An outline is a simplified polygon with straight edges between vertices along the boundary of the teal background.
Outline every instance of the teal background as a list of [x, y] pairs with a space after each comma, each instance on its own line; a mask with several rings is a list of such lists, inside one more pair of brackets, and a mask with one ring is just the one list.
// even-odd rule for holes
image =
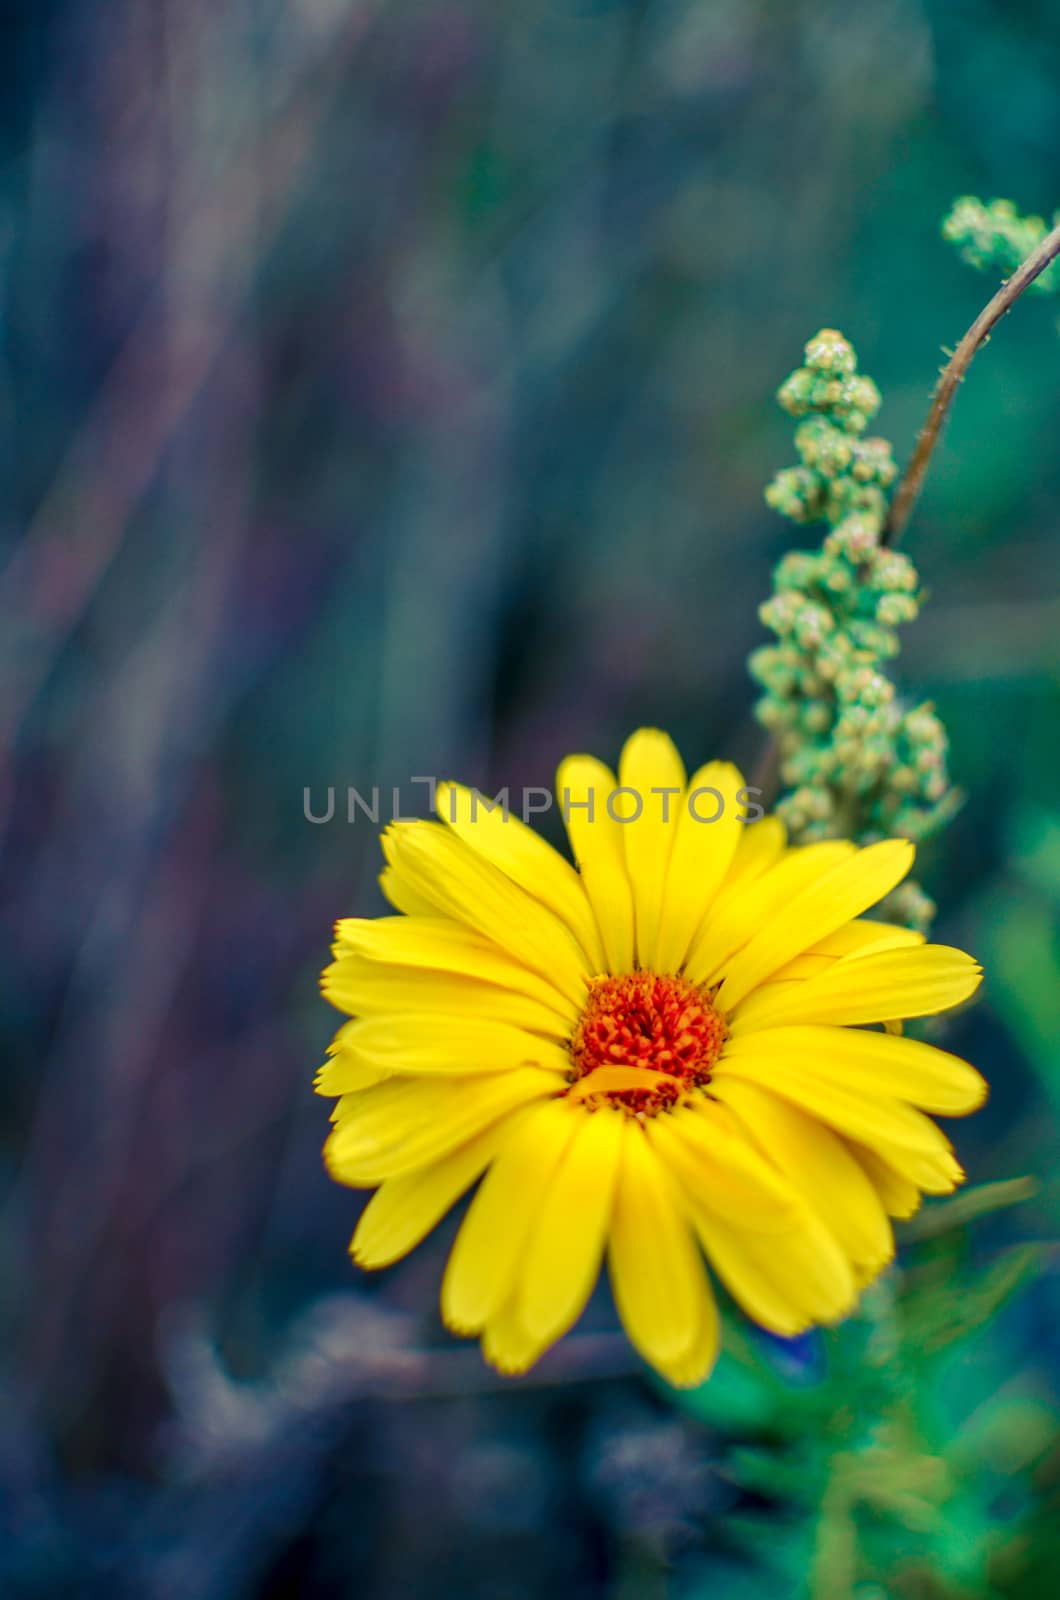
[[[1058, 1584], [1056, 1156], [1060, 1104], [1060, 899], [1058, 302], [1023, 301], [976, 360], [905, 544], [933, 593], [897, 664], [904, 691], [937, 702], [967, 806], [920, 866], [941, 908], [937, 937], [973, 950], [988, 967], [983, 1000], [942, 1036], [991, 1078], [991, 1105], [953, 1131], [974, 1183], [1034, 1174], [1039, 1194], [945, 1246], [910, 1242], [905, 1258], [929, 1292], [879, 1369], [857, 1355], [864, 1328], [785, 1351], [761, 1341], [699, 1399], [680, 1404], [645, 1379], [601, 1294], [578, 1335], [523, 1384], [502, 1383], [443, 1333], [433, 1308], [451, 1222], [402, 1266], [365, 1280], [345, 1257], [360, 1198], [328, 1183], [319, 1160], [328, 1111], [309, 1086], [333, 1024], [315, 986], [336, 916], [379, 911], [377, 829], [304, 820], [303, 792], [450, 775], [491, 787], [547, 784], [569, 750], [610, 757], [639, 723], [669, 727], [687, 760], [758, 757], [746, 667], [775, 558], [805, 537], [765, 509], [762, 487], [794, 453], [773, 393], [818, 326], [841, 327], [885, 395], [878, 426], [907, 459], [939, 365], [993, 288], [941, 243], [938, 224], [957, 193], [1001, 194], [1042, 213], [1060, 205], [1060, 20], [1053, 5], [994, 0], [618, 0], [415, 3], [411, 0], [43, 0], [5, 12], [0, 134], [0, 813], [3, 817], [0, 1142], [0, 1594], [38, 1597], [641, 1597], [1052, 1597]], [[899, 1412], [933, 1468], [843, 1500], [844, 1462], [890, 1438]], [[984, 1324], [928, 1363], [928, 1321], [976, 1303]], [[1007, 1299], [991, 1273], [1031, 1240], [1034, 1276]]]

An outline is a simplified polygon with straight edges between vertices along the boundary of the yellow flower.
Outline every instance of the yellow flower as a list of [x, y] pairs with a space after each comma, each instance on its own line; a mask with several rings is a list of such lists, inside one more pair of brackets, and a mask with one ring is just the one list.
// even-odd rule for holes
[[970, 1065], [933, 1046], [900, 1036], [900, 1020], [944, 1010], [973, 994], [981, 971], [968, 955], [862, 916], [907, 874], [914, 849], [897, 839], [859, 849], [841, 840], [788, 849], [778, 819], [746, 823], [744, 780], [732, 765], [712, 762], [688, 778], [669, 738], [643, 729], [626, 742], [617, 778], [597, 760], [577, 755], [562, 763], [557, 782], [577, 871], [526, 825], [457, 785], [438, 786], [439, 822], [396, 822], [385, 832], [383, 888], [401, 916], [341, 921], [323, 992], [353, 1019], [340, 1029], [316, 1086], [338, 1100], [324, 1156], [333, 1177], [354, 1187], [377, 1187], [353, 1235], [352, 1257], [364, 1267], [381, 1267], [407, 1254], [480, 1177], [441, 1286], [444, 1321], [456, 1332], [481, 1336], [484, 1355], [504, 1372], [523, 1372], [580, 1317], [606, 1254], [616, 1306], [635, 1349], [673, 1384], [700, 1383], [717, 1357], [718, 1315], [706, 1263], [755, 1322], [783, 1336], [843, 1317], [894, 1252], [891, 1218], [911, 1215], [924, 1193], [948, 1193], [963, 1177], [947, 1139], [923, 1111], [960, 1116], [981, 1104], [986, 1085]]

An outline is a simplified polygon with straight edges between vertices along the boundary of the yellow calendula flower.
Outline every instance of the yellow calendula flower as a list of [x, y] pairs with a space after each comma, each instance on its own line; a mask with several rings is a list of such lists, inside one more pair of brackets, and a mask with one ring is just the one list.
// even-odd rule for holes
[[669, 1381], [686, 1386], [703, 1381], [718, 1353], [718, 1316], [707, 1265], [756, 1323], [783, 1336], [843, 1317], [894, 1252], [891, 1218], [911, 1215], [924, 1193], [948, 1193], [963, 1177], [946, 1137], [924, 1113], [968, 1114], [985, 1098], [983, 1079], [953, 1054], [900, 1035], [900, 1020], [940, 1012], [973, 994], [981, 972], [969, 955], [863, 916], [907, 874], [914, 849], [897, 839], [859, 849], [841, 840], [788, 849], [778, 819], [748, 823], [743, 778], [731, 764], [711, 763], [690, 777], [664, 734], [642, 729], [625, 744], [617, 778], [592, 757], [569, 757], [556, 782], [577, 869], [519, 820], [458, 785], [438, 786], [439, 822], [396, 822], [385, 832], [383, 887], [400, 916], [341, 921], [323, 992], [352, 1019], [340, 1029], [316, 1086], [338, 1100], [324, 1157], [337, 1181], [375, 1189], [350, 1246], [359, 1265], [378, 1268], [406, 1255], [480, 1178], [443, 1275], [442, 1312], [451, 1330], [481, 1336], [485, 1357], [505, 1372], [523, 1372], [580, 1317], [606, 1256], [616, 1305], [634, 1347]]

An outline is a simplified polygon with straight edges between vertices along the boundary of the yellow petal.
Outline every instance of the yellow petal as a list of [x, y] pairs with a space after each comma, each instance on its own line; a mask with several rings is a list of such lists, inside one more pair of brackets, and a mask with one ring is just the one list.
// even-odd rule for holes
[[535, 1364], [548, 1346], [549, 1340], [531, 1336], [521, 1322], [514, 1294], [510, 1294], [504, 1304], [491, 1313], [482, 1330], [481, 1339], [483, 1357], [497, 1370], [507, 1376], [520, 1376]]
[[891, 949], [918, 947], [925, 943], [925, 936], [917, 931], [864, 918], [858, 918], [841, 926], [771, 975], [770, 982], [809, 978], [831, 969], [836, 960]]
[[[856, 847], [846, 841], [828, 841], [790, 849], [774, 864], [747, 881], [729, 877], [694, 940], [685, 967], [686, 976], [699, 985], [714, 982], [724, 965], [808, 884], [816, 882], [833, 866], [854, 856]], [[764, 821], [747, 827], [747, 835], [755, 834], [766, 825]]]
[[669, 737], [657, 729], [641, 729], [628, 739], [620, 756], [619, 787], [631, 791], [622, 800], [629, 803], [624, 815], [631, 819], [621, 823], [627, 868], [634, 895], [636, 954], [640, 967], [655, 968], [661, 911], [670, 855], [676, 832], [680, 805], [685, 786], [685, 773], [682, 761]]
[[[354, 1061], [348, 1054], [349, 1040], [354, 1024], [348, 1021], [340, 1027], [327, 1049], [328, 1058], [318, 1071], [314, 1084], [315, 1091], [322, 1095], [348, 1094], [354, 1090], [366, 1089], [393, 1076], [387, 1068], [372, 1068]], [[333, 1080], [342, 1081], [343, 1086], [332, 1089], [329, 1085]], [[351, 1080], [347, 1085], [345, 1079]]]
[[332, 964], [322, 973], [321, 986], [325, 997], [339, 1009], [358, 1017], [423, 1011], [459, 1017], [478, 1018], [518, 1026], [557, 1040], [568, 1040], [575, 1017], [563, 1018], [558, 1012], [531, 995], [461, 975], [395, 967], [348, 954]]
[[354, 1262], [365, 1268], [380, 1268], [408, 1254], [434, 1227], [483, 1172], [507, 1134], [507, 1124], [503, 1119], [433, 1163], [387, 1181], [377, 1190], [362, 1213], [350, 1245]]
[[785, 850], [786, 832], [780, 817], [768, 816], [756, 822], [747, 824], [742, 831], [737, 849], [725, 881], [726, 891], [740, 883], [745, 888], [765, 871], [779, 862]]
[[387, 900], [400, 912], [411, 917], [437, 918], [440, 914], [439, 908], [432, 900], [409, 884], [394, 866], [386, 866], [379, 876], [380, 887]]
[[[347, 1033], [341, 1057], [354, 1065], [362, 1064], [407, 1076], [489, 1074], [506, 1069], [534, 1066], [564, 1077], [570, 1070], [570, 1055], [560, 1043], [506, 1023], [483, 1018], [410, 1012], [396, 1015], [369, 1016], [355, 1022]], [[335, 1073], [331, 1093], [348, 1092]]]
[[738, 798], [746, 783], [736, 766], [716, 761], [699, 769], [690, 779], [686, 793], [677, 798], [680, 806], [666, 881], [656, 955], [657, 969], [664, 972], [679, 972], [692, 942], [730, 869], [746, 825], [740, 820], [745, 811]]
[[875, 1271], [891, 1258], [894, 1248], [893, 1233], [876, 1189], [844, 1142], [821, 1123], [757, 1086], [731, 1078], [718, 1081], [716, 1092], [741, 1121], [747, 1135], [831, 1231], [852, 1260]]
[[716, 1301], [708, 1278], [705, 1272], [703, 1276], [705, 1291], [701, 1304], [700, 1321], [695, 1334], [687, 1347], [679, 1356], [660, 1360], [655, 1363], [657, 1370], [674, 1388], [690, 1388], [699, 1386], [708, 1378], [716, 1363], [720, 1348], [720, 1321]]
[[772, 1027], [751, 1031], [727, 1042], [724, 1061], [734, 1069], [747, 1063], [766, 1064], [766, 1072], [786, 1082], [786, 1098], [798, 1098], [804, 1077], [839, 1091], [874, 1098], [894, 1098], [944, 1115], [965, 1115], [981, 1105], [988, 1089], [977, 1071], [958, 1057], [921, 1041], [858, 1029], [807, 1024]]
[[911, 948], [887, 949], [839, 960], [818, 976], [799, 983], [788, 982], [766, 983], [751, 993], [734, 1012], [729, 1025], [733, 1036], [755, 1029], [799, 1022], [814, 1022], [854, 1025], [929, 1015], [949, 1008], [969, 998], [981, 981], [981, 968], [965, 953], [945, 946], [927, 945]]
[[565, 1020], [575, 1020], [579, 1009], [550, 981], [511, 956], [491, 940], [446, 917], [436, 915], [430, 918], [404, 916], [367, 919], [344, 918], [337, 923], [335, 953], [338, 958], [351, 953], [375, 963], [406, 971], [410, 982], [416, 979], [416, 969], [473, 978], [530, 996]]
[[442, 1286], [442, 1314], [447, 1326], [457, 1333], [477, 1332], [504, 1304], [514, 1286], [533, 1223], [544, 1202], [557, 1169], [584, 1113], [559, 1100], [550, 1100], [527, 1111], [514, 1126], [474, 1198], [450, 1254]]
[[336, 1180], [357, 1187], [371, 1187], [442, 1157], [514, 1109], [555, 1094], [555, 1075], [532, 1068], [480, 1077], [452, 1079], [395, 1078], [339, 1103], [337, 1120], [323, 1151], [328, 1170]]
[[658, 1090], [663, 1084], [680, 1090], [682, 1081], [672, 1075], [649, 1067], [631, 1066], [603, 1066], [593, 1069], [574, 1084], [569, 1092], [572, 1102], [583, 1102], [601, 1094], [610, 1094], [630, 1090]]
[[632, 890], [626, 869], [622, 826], [608, 814], [607, 803], [618, 782], [609, 768], [589, 756], [572, 756], [562, 763], [557, 774], [557, 786], [571, 847], [599, 928], [609, 970], [614, 973], [630, 972], [634, 963], [634, 927]]
[[572, 1141], [540, 1204], [521, 1269], [516, 1296], [519, 1320], [531, 1337], [550, 1343], [565, 1333], [580, 1315], [599, 1274], [609, 1222], [620, 1153], [625, 1112], [605, 1106], [591, 1114], [582, 1114]]
[[765, 1033], [730, 1042], [716, 1068], [713, 1082], [718, 1083], [728, 1075], [760, 1085], [847, 1136], [876, 1148], [882, 1142], [933, 1156], [949, 1148], [941, 1131], [912, 1107], [884, 1094], [868, 1094], [861, 1088], [851, 1088], [836, 1078], [809, 1071], [802, 1056], [794, 1058], [768, 1047], [769, 1034]]
[[801, 1223], [780, 1239], [765, 1233], [741, 1229], [719, 1221], [702, 1208], [694, 1212], [695, 1223], [709, 1260], [736, 1299], [752, 1319], [776, 1334], [791, 1337], [812, 1325], [835, 1321], [850, 1311], [857, 1299], [857, 1285], [851, 1265], [834, 1237], [814, 1213], [806, 1207]]
[[864, 1146], [848, 1141], [844, 1141], [879, 1195], [881, 1203], [889, 1216], [904, 1220], [915, 1214], [921, 1203], [921, 1193], [915, 1184], [874, 1151]]
[[583, 884], [569, 863], [544, 839], [500, 804], [490, 805], [476, 792], [459, 785], [444, 783], [437, 786], [437, 815], [461, 838], [528, 893], [556, 914], [576, 938], [593, 972], [603, 969], [604, 957], [599, 932]]
[[964, 1172], [953, 1153], [950, 1143], [933, 1124], [916, 1112], [911, 1113], [937, 1136], [938, 1148], [931, 1150], [916, 1148], [880, 1137], [872, 1141], [871, 1147], [875, 1155], [895, 1173], [924, 1192], [931, 1194], [949, 1194], [964, 1180]]
[[580, 1006], [585, 998], [587, 970], [585, 958], [568, 928], [555, 915], [441, 825], [427, 822], [394, 823], [383, 836], [383, 846], [389, 860], [399, 867], [403, 878], [435, 901], [449, 915], [487, 937], [538, 972], [550, 978], [566, 997]]
[[840, 926], [810, 947], [812, 952], [838, 958], [866, 954], [885, 949], [918, 947], [924, 944], [925, 936], [916, 930], [866, 917], [860, 917]]
[[653, 1118], [647, 1125], [647, 1135], [661, 1162], [683, 1188], [695, 1194], [698, 1201], [719, 1218], [773, 1233], [788, 1231], [800, 1213], [790, 1184], [765, 1160], [732, 1113], [724, 1106], [703, 1099], [695, 1108], [680, 1106], [670, 1116]]
[[676, 1364], [682, 1371], [690, 1355], [711, 1328], [711, 1294], [704, 1267], [687, 1222], [677, 1204], [670, 1183], [639, 1122], [628, 1118], [623, 1125], [623, 1149], [609, 1244], [609, 1269], [617, 1308], [630, 1339], [644, 1359], [668, 1376]]
[[341, 1047], [331, 1053], [328, 1060], [319, 1068], [314, 1080], [314, 1092], [326, 1097], [347, 1095], [371, 1088], [390, 1079], [394, 1074], [389, 1068], [370, 1064], [353, 1051]]
[[802, 888], [786, 905], [777, 908], [747, 945], [727, 963], [718, 1000], [723, 1009], [731, 1010], [752, 988], [818, 940], [861, 913], [888, 893], [907, 874], [914, 855], [913, 846], [906, 840], [887, 840], [864, 848]]

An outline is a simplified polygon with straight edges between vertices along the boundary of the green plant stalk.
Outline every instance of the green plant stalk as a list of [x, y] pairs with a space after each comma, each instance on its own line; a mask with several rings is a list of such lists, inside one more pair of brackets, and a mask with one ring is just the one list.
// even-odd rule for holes
[[1060, 254], [1060, 228], [1058, 224], [1041, 242], [980, 312], [961, 340], [942, 373], [926, 420], [905, 473], [895, 493], [882, 541], [893, 548], [902, 538], [921, 491], [933, 452], [938, 442], [952, 402], [973, 358], [999, 321]]

